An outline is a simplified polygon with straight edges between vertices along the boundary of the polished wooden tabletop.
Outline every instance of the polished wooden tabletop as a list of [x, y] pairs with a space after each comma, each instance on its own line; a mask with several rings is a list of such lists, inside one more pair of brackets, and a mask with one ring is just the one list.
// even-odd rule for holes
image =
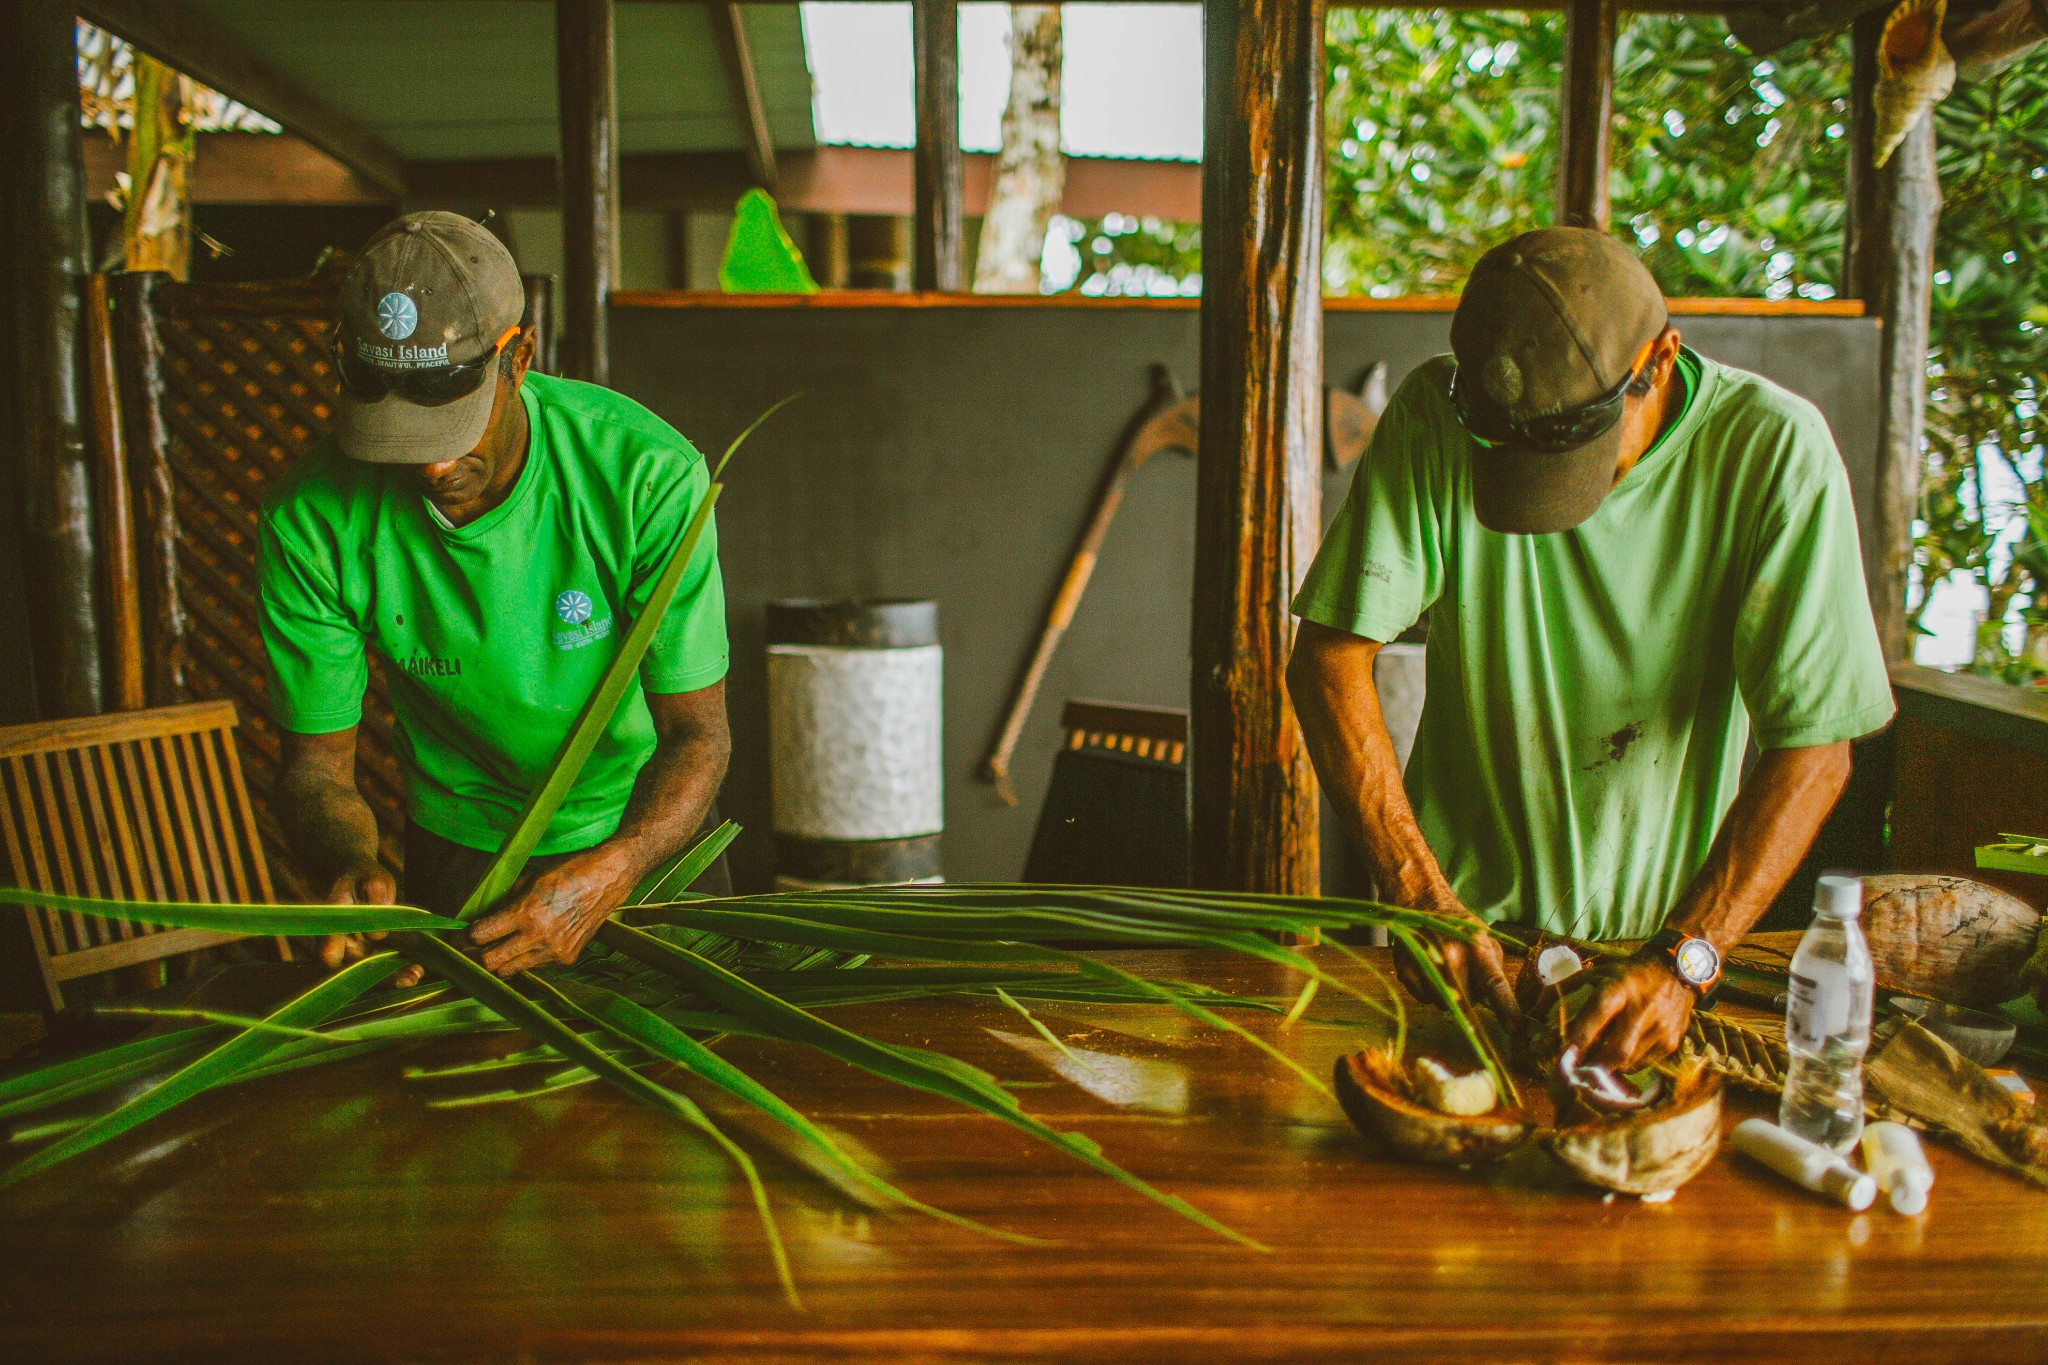
[[[783, 1303], [744, 1189], [720, 1157], [676, 1123], [594, 1084], [519, 1104], [441, 1109], [400, 1067], [477, 1048], [469, 1039], [275, 1079], [205, 1099], [0, 1197], [0, 1359], [521, 1360], [815, 1359], [2016, 1360], [2048, 1357], [2048, 1196], [1939, 1148], [1931, 1210], [1916, 1218], [1830, 1207], [1729, 1152], [1662, 1206], [1574, 1187], [1537, 1155], [1486, 1174], [1412, 1167], [1377, 1152], [1328, 1101], [1249, 1046], [1152, 1007], [1047, 1007], [1037, 1013], [1077, 1054], [1070, 1062], [999, 1002], [951, 1001], [844, 1009], [837, 1016], [889, 1040], [944, 1048], [1016, 1084], [1028, 1110], [1097, 1139], [1111, 1158], [1272, 1248], [1268, 1254], [1238, 1248], [998, 1124], [781, 1045], [731, 1041], [724, 1050], [797, 1105], [870, 1152], [917, 1198], [1058, 1245], [1015, 1247], [913, 1215], [864, 1213], [774, 1158], [763, 1162], [806, 1307]], [[1376, 1031], [1360, 1006], [1325, 994], [1301, 1024], [1259, 1026], [1318, 1075]], [[1279, 970], [1193, 952], [1129, 957], [1155, 972], [1261, 994], [1293, 989]]]

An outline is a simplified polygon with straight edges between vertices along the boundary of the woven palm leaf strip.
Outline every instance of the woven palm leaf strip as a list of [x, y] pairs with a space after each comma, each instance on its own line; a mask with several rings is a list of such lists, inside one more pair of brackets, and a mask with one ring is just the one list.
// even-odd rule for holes
[[[1789, 1062], [1786, 1045], [1760, 1028], [1719, 1014], [1695, 1012], [1686, 1032], [1685, 1054], [1699, 1057], [1706, 1067], [1740, 1089], [1775, 1098], [1782, 1094]], [[1865, 1112], [1872, 1118], [1887, 1119], [1923, 1129], [1928, 1125], [1878, 1100], [1872, 1092], [1865, 1090]]]

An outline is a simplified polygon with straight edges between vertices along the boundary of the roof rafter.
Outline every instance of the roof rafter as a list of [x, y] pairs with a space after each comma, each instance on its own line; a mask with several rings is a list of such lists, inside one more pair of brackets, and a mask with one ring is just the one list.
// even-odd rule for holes
[[395, 197], [407, 192], [403, 161], [394, 150], [369, 131], [271, 69], [211, 19], [182, 0], [79, 0], [78, 11], [87, 19], [184, 74], [272, 118]]
[[709, 18], [727, 78], [735, 121], [750, 171], [761, 187], [773, 190], [777, 183], [776, 153], [760, 84], [750, 50], [741, 5], [728, 0], [710, 5]]

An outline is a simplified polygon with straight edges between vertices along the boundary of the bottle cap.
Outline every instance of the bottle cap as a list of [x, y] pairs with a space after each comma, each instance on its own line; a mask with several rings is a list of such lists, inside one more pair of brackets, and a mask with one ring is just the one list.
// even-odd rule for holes
[[1831, 873], [1822, 876], [1818, 882], [1815, 895], [1815, 913], [1839, 920], [1854, 920], [1860, 917], [1862, 906], [1862, 878], [1842, 873]]
[[1877, 1181], [1870, 1175], [1839, 1161], [1829, 1165], [1821, 1173], [1821, 1192], [1841, 1202], [1852, 1211], [1860, 1212], [1869, 1209], [1875, 1201], [1878, 1190]]

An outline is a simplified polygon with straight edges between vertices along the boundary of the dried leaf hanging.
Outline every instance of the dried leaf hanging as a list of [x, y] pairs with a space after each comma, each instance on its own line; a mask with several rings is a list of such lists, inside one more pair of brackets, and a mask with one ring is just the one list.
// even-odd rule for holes
[[1956, 78], [1956, 63], [1942, 41], [1941, 31], [1945, 16], [1946, 0], [1903, 0], [1886, 21], [1878, 49], [1878, 78], [1873, 95], [1873, 164], [1881, 168], [1919, 120], [1951, 92]]

